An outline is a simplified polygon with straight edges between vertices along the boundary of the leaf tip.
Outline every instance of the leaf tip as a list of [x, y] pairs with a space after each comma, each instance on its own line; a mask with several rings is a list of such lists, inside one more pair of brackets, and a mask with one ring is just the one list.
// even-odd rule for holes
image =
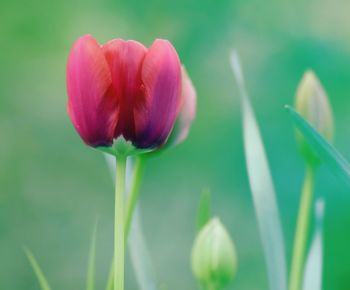
[[323, 198], [319, 198], [316, 202], [315, 210], [315, 214], [318, 220], [323, 220], [325, 208], [325, 202]]
[[232, 70], [237, 82], [240, 87], [244, 87], [244, 81], [242, 69], [238, 53], [236, 49], [233, 49], [230, 54], [230, 61]]

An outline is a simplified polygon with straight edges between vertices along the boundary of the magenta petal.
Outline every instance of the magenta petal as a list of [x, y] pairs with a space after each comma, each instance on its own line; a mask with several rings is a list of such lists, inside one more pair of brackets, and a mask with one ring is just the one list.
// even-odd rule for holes
[[115, 138], [122, 134], [126, 140], [132, 140], [135, 135], [135, 127], [134, 108], [140, 106], [144, 101], [143, 87], [141, 77], [142, 63], [146, 54], [147, 50], [142, 44], [136, 41], [126, 41], [118, 39], [114, 39], [103, 46], [104, 52], [111, 71], [113, 85], [118, 101], [119, 112], [118, 121], [115, 133]]
[[113, 91], [111, 75], [109, 68], [101, 47], [92, 36], [87, 35], [78, 39], [73, 46], [69, 56], [67, 68], [68, 111], [74, 126], [85, 143], [93, 147], [102, 146], [108, 146], [112, 144], [116, 124], [117, 114], [117, 105], [115, 96]]
[[179, 114], [176, 121], [174, 128], [167, 142], [166, 146], [175, 146], [182, 142], [187, 138], [189, 131], [191, 125], [196, 113], [196, 91], [193, 85], [191, 80], [188, 75], [186, 69], [182, 66], [182, 102]]
[[154, 148], [160, 146], [165, 142], [173, 128], [181, 98], [181, 68], [178, 56], [174, 48], [171, 43], [165, 40], [156, 40], [150, 48], [145, 57], [142, 68], [142, 78], [144, 90], [145, 103], [140, 104], [140, 106], [135, 106], [135, 134], [134, 144], [140, 148]]

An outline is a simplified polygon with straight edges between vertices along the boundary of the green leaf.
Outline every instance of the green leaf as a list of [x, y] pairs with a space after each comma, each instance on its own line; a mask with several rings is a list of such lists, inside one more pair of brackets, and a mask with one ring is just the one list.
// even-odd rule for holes
[[40, 267], [33, 254], [26, 248], [24, 248], [25, 253], [29, 261], [36, 276], [40, 286], [42, 290], [51, 290], [51, 289]]
[[87, 275], [87, 290], [94, 290], [95, 288], [95, 275], [96, 247], [97, 232], [98, 224], [98, 220], [96, 220], [96, 221], [93, 232], [90, 249], [89, 254], [88, 268]]
[[287, 290], [287, 272], [284, 241], [282, 229], [275, 191], [267, 159], [262, 139], [249, 99], [245, 86], [243, 75], [237, 53], [234, 50], [231, 56], [231, 66], [237, 82], [240, 93], [243, 116], [243, 134], [246, 163], [251, 191], [263, 248], [266, 262], [269, 282], [271, 290]]
[[322, 281], [323, 259], [323, 230], [324, 208], [324, 201], [321, 197], [316, 201], [315, 214], [316, 224], [316, 228], [314, 236], [312, 242], [308, 257], [307, 256], [306, 264], [304, 272], [303, 290], [322, 290]]
[[197, 213], [197, 232], [199, 232], [209, 221], [211, 217], [211, 194], [210, 190], [206, 188], [206, 189], [203, 190], [201, 195]]
[[156, 290], [157, 288], [156, 278], [153, 264], [147, 245], [143, 232], [141, 215], [140, 206], [138, 205], [135, 210], [134, 215], [133, 221], [130, 230], [130, 235], [128, 240], [129, 252], [137, 281], [140, 290]]
[[289, 106], [285, 106], [287, 110], [290, 114], [294, 123], [305, 139], [309, 145], [322, 162], [328, 166], [333, 173], [341, 179], [350, 187], [350, 166], [346, 159], [329, 143], [299, 114], [295, 110]]
[[111, 264], [109, 273], [107, 283], [106, 290], [113, 290], [114, 282], [114, 264], [112, 261], [112, 264]]

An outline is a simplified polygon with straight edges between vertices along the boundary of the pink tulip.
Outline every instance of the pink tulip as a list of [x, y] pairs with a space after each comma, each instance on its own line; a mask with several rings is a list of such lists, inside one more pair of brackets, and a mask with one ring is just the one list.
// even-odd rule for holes
[[[158, 39], [148, 49], [139, 42], [114, 39], [103, 45], [98, 44], [92, 36], [87, 35], [78, 39], [72, 47], [68, 61], [67, 70], [68, 112], [75, 128], [85, 143], [91, 147], [112, 146], [115, 139], [121, 136], [126, 140], [131, 142], [137, 148], [156, 148], [165, 144], [172, 131], [177, 118], [181, 119], [181, 129], [176, 140], [181, 141], [187, 136], [190, 124], [193, 118], [195, 109], [195, 98], [192, 93], [184, 95], [184, 87], [188, 87], [189, 78], [181, 73], [181, 65], [176, 51], [169, 41]], [[185, 115], [190, 117], [183, 117], [182, 109], [191, 107]], [[191, 95], [187, 101], [186, 95]], [[187, 103], [191, 103], [188, 107]]]

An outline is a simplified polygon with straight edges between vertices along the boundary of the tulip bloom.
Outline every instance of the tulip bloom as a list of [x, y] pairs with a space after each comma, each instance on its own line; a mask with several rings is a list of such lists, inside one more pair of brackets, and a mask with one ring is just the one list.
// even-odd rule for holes
[[[330, 142], [332, 142], [334, 131], [334, 124], [332, 110], [327, 94], [320, 81], [313, 71], [306, 71], [298, 87], [295, 100], [295, 106], [297, 111], [318, 130], [321, 135]], [[320, 163], [319, 159], [307, 143], [302, 135], [297, 130], [296, 134], [299, 150], [307, 162], [316, 165]]]
[[171, 138], [177, 144], [187, 136], [190, 124], [194, 118], [196, 97], [195, 91], [186, 73], [182, 72], [180, 62], [176, 51], [169, 41], [158, 39], [148, 49], [140, 43], [132, 40], [126, 41], [119, 39], [114, 39], [103, 45], [98, 44], [92, 36], [86, 35], [77, 40], [71, 50], [68, 61], [67, 71], [68, 113], [76, 130], [87, 145], [94, 147], [107, 147], [112, 146], [115, 139], [121, 137], [132, 143], [134, 147], [141, 149], [155, 149], [165, 144], [172, 133], [175, 123], [179, 123], [179, 129], [175, 136]]

